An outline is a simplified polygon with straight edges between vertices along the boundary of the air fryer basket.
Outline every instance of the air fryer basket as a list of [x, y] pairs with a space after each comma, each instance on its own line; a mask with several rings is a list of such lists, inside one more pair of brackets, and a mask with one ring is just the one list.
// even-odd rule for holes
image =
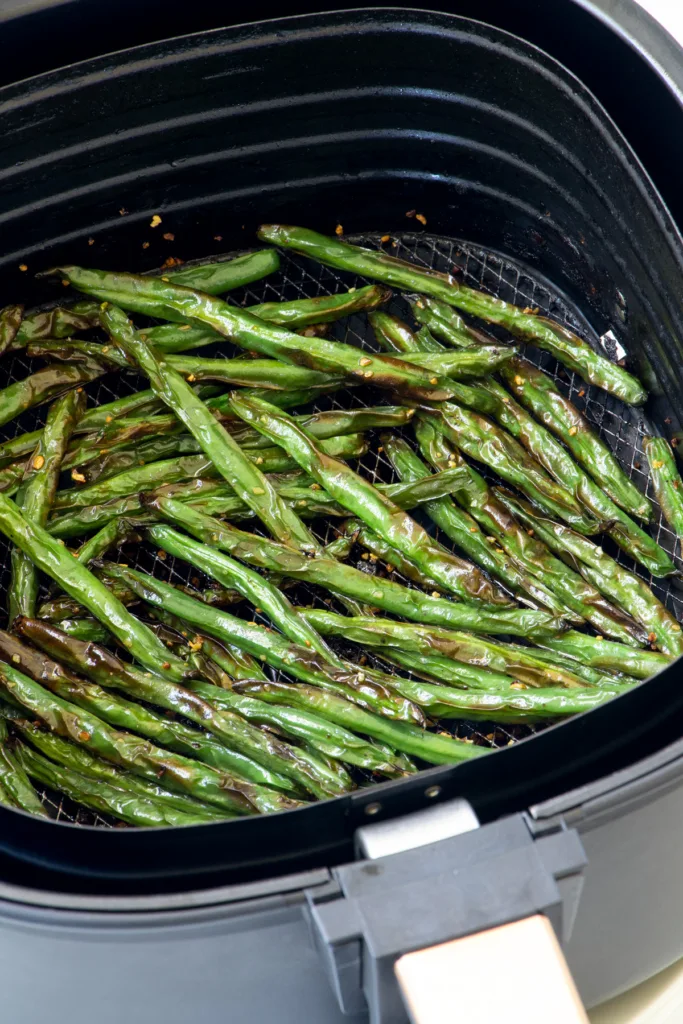
[[[116, 54], [0, 90], [0, 301], [55, 302], [55, 287], [23, 273], [66, 261], [115, 268], [151, 269], [171, 254], [189, 261], [250, 248], [259, 221], [299, 222], [330, 232], [340, 220], [348, 237], [377, 245], [379, 231], [399, 240], [396, 253], [441, 269], [461, 268], [464, 279], [506, 299], [540, 308], [614, 354], [623, 347], [654, 393], [646, 412], [664, 432], [678, 428], [683, 322], [677, 291], [683, 261], [678, 233], [639, 165], [600, 107], [576, 79], [540, 51], [486, 25], [438, 14], [368, 9], [206, 33]], [[483, 821], [528, 806], [629, 763], [679, 735], [681, 698], [676, 666], [611, 704], [517, 743], [526, 730], [476, 729], [476, 741], [507, 748], [477, 762], [437, 769], [283, 815], [175, 830], [106, 829], [56, 804], [57, 826], [0, 808], [0, 870], [19, 879], [29, 866], [34, 878], [83, 891], [104, 884], [131, 891], [249, 878], [332, 863], [350, 856], [352, 835], [370, 803], [379, 805], [380, 818], [419, 808], [435, 797], [467, 796]], [[640, 483], [645, 418], [579, 384], [562, 370], [558, 383], [584, 411]], [[307, 261], [286, 257], [282, 273], [234, 297], [241, 302], [319, 294], [339, 288], [340, 277]], [[95, 386], [105, 400], [133, 383], [107, 377]], [[372, 344], [354, 317], [334, 335]], [[363, 463], [384, 480], [389, 469], [373, 445]], [[172, 559], [160, 563], [148, 550], [144, 567], [177, 579]], [[416, 233], [404, 214], [414, 208], [426, 214], [426, 232]], [[679, 613], [677, 591], [657, 585], [657, 592]], [[658, 538], [673, 553], [673, 537], [660, 522]], [[29, 367], [20, 356], [10, 372], [22, 377]], [[552, 360], [538, 352], [539, 365], [556, 374]], [[150, 229], [152, 214], [161, 213], [164, 228]], [[16, 428], [29, 430], [36, 418], [29, 413]], [[172, 246], [159, 231], [175, 235]]]

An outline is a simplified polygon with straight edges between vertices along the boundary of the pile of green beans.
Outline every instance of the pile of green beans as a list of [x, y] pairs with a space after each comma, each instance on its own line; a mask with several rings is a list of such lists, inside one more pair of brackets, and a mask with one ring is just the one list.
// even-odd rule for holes
[[[294, 810], [376, 780], [401, 778], [429, 765], [452, 765], [490, 753], [481, 722], [507, 727], [555, 721], [598, 707], [658, 671], [683, 652], [682, 626], [642, 580], [602, 548], [602, 533], [656, 577], [677, 574], [677, 565], [648, 532], [653, 507], [553, 380], [519, 355], [526, 342], [545, 349], [590, 384], [634, 405], [647, 398], [641, 382], [562, 326], [424, 268], [303, 229], [267, 224], [257, 234], [268, 246], [240, 257], [147, 276], [67, 266], [50, 271], [85, 297], [33, 315], [17, 304], [0, 309], [0, 355], [22, 349], [47, 365], [0, 391], [0, 426], [30, 408], [47, 405], [43, 426], [0, 443], [0, 531], [12, 545], [6, 629], [0, 631], [0, 804], [45, 817], [44, 786], [87, 808], [136, 827], [205, 824], [245, 815]], [[360, 276], [368, 282], [333, 295], [241, 307], [229, 292], [279, 271], [280, 248]], [[655, 495], [674, 533], [683, 538], [683, 488], [670, 445], [660, 437], [645, 440]], [[102, 375], [136, 372], [146, 379], [146, 389], [108, 403], [89, 405], [84, 386]], [[328, 326], [349, 316], [366, 316], [381, 353], [333, 339]], [[163, 579], [137, 569], [140, 546], [174, 571]], [[395, 477], [382, 483], [365, 470], [368, 451], [389, 465]], [[386, 312], [393, 288], [404, 294], [412, 325]], [[194, 351], [227, 340], [242, 351], [232, 356]], [[485, 323], [507, 328], [515, 344], [489, 337]], [[456, 738], [448, 722], [472, 723], [469, 739]], [[319, 398], [334, 394], [334, 408], [317, 412]], [[300, 581], [315, 602], [302, 608]]]

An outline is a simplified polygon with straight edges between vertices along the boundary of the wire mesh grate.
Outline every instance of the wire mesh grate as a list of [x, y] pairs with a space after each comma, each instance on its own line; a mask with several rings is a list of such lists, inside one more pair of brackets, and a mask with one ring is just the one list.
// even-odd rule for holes
[[[459, 279], [514, 304], [536, 308], [585, 337], [599, 350], [599, 339], [579, 313], [560, 294], [509, 259], [459, 240], [413, 232], [395, 236], [385, 250], [419, 265], [454, 274]], [[652, 533], [681, 566], [679, 542], [662, 517], [648, 477], [642, 439], [652, 428], [641, 410], [625, 406], [558, 364], [549, 354], [527, 346], [524, 356], [552, 376], [560, 389], [579, 408], [655, 506]], [[363, 280], [284, 252], [280, 272], [230, 295], [231, 300], [240, 305], [312, 297], [367, 283]], [[127, 546], [118, 553], [121, 560], [172, 583], [208, 587], [213, 582], [192, 567], [143, 543], [133, 548]], [[493, 723], [449, 722], [451, 734], [488, 746], [503, 747], [540, 730], [543, 726], [503, 726]], [[86, 386], [91, 405], [106, 403], [147, 386], [144, 380], [133, 374], [108, 374]], [[111, 827], [114, 820], [85, 810], [47, 789], [43, 794], [44, 803], [55, 820]], [[670, 582], [655, 580], [606, 539], [606, 550], [647, 582], [679, 619], [683, 616], [683, 597]], [[354, 315], [331, 325], [328, 336], [373, 351], [380, 350], [365, 317]], [[397, 478], [382, 448], [378, 432], [370, 432], [370, 449], [358, 462], [359, 470], [372, 481], [395, 482]], [[382, 396], [366, 388], [352, 388], [319, 398], [315, 411], [382, 403]], [[294, 602], [342, 610], [324, 590], [298, 583], [287, 591]], [[44, 364], [20, 352], [5, 358], [7, 385], [21, 379]], [[0, 431], [1, 440], [43, 425], [46, 406], [27, 412]], [[6, 591], [9, 581], [9, 545], [0, 536], [0, 590]], [[395, 293], [388, 310], [412, 323], [407, 300]], [[322, 543], [328, 543], [337, 534], [334, 520], [313, 523]], [[352, 563], [368, 574], [386, 572], [381, 562], [364, 561], [358, 556]], [[238, 351], [228, 342], [202, 349], [202, 355], [230, 355]], [[348, 239], [359, 244], [380, 248], [380, 234], [367, 234]], [[389, 663], [365, 651], [369, 663], [389, 673], [397, 670]], [[423, 517], [421, 522], [444, 544], [452, 549], [452, 543]], [[340, 643], [343, 655], [358, 659], [359, 650]], [[391, 577], [410, 587], [415, 585], [394, 571]], [[483, 326], [494, 337], [507, 337], [496, 328]], [[240, 614], [239, 606], [230, 610]]]

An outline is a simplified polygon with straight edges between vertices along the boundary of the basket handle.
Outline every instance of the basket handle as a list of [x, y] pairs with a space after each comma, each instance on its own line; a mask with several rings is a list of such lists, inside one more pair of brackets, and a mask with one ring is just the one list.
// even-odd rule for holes
[[528, 918], [404, 955], [395, 962], [394, 970], [413, 1024], [492, 1024], [503, 1019], [509, 1024], [588, 1024], [588, 1019], [551, 924], [545, 916], [537, 914]]

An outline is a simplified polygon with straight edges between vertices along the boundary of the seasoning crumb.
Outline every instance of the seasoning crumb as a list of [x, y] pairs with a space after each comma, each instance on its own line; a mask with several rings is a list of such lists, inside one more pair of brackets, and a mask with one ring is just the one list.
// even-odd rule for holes
[[33, 460], [33, 468], [37, 470], [41, 469], [45, 463], [45, 458], [41, 455], [37, 455]]
[[162, 276], [161, 279], [163, 281], [167, 283], [169, 283], [170, 279], [166, 276]]
[[365, 378], [369, 378], [373, 376], [373, 371], [371, 370], [366, 370], [364, 374]]
[[414, 209], [407, 211], [405, 215], [408, 218], [414, 218], [416, 215], [416, 211], [417, 210]]
[[174, 233], [170, 232], [165, 232], [163, 235], [163, 239], [167, 241], [174, 241], [175, 237]]
[[178, 257], [168, 256], [162, 265], [162, 269], [167, 269], [179, 266], [185, 262]]
[[369, 554], [366, 552], [361, 555], [361, 559], [365, 561], [367, 561], [369, 558]]
[[90, 735], [87, 731], [83, 730], [78, 733], [78, 739], [82, 742], [86, 742], [90, 740]]
[[639, 462], [634, 462], [634, 468], [639, 469], [641, 469], [641, 463]]
[[335, 228], [335, 233], [338, 237], [339, 236], [343, 235], [343, 226], [339, 223], [338, 223]]
[[105, 418], [105, 423], [109, 423], [112, 422], [113, 418], [111, 415], [107, 415]]
[[61, 283], [63, 287], [69, 287], [70, 282], [66, 279], [62, 279]]
[[533, 529], [529, 529], [528, 528], [527, 533], [529, 536], [533, 536], [534, 535], [534, 531]]
[[264, 488], [258, 487], [254, 487], [251, 492], [255, 495], [263, 495], [265, 492]]
[[578, 429], [576, 426], [572, 426], [569, 430], [569, 435], [572, 436], [576, 435], [578, 431]]
[[123, 216], [128, 214], [128, 210], [123, 207], [119, 209], [119, 215]]
[[166, 560], [167, 556], [167, 552], [160, 548], [157, 552], [157, 557], [162, 560]]
[[653, 460], [652, 465], [653, 469], [659, 469], [663, 467], [664, 465], [664, 461], [662, 460]]
[[90, 246], [94, 245], [95, 241], [95, 239], [91, 237], [87, 241], [88, 246]]
[[84, 475], [75, 469], [71, 470], [71, 478], [75, 481], [79, 483], [85, 483], [86, 479]]
[[155, 228], [159, 226], [162, 222], [162, 218], [158, 214], [154, 214], [150, 222], [150, 227]]
[[435, 590], [431, 592], [431, 596], [434, 598], [438, 598], [441, 596], [439, 591]]
[[391, 240], [390, 235], [386, 234], [388, 235], [383, 235], [381, 238], [381, 242], [384, 244], [390, 241]]
[[420, 213], [416, 213], [415, 215], [415, 219], [419, 221], [423, 226], [427, 226], [427, 220], [424, 214]]
[[524, 382], [522, 377], [519, 375], [515, 375], [514, 379], [514, 383], [519, 386], [522, 386]]
[[23, 263], [19, 265], [19, 270], [23, 272], [25, 272], [28, 270], [28, 266], [25, 264]]
[[218, 242], [219, 242], [223, 240], [223, 236], [221, 235], [214, 235], [212, 239]]
[[150, 242], [148, 241], [146, 241], [142, 243], [142, 248], [145, 249], [149, 248], [150, 244]]
[[581, 398], [585, 396], [585, 391], [586, 390], [582, 389], [578, 392], [578, 397], [582, 397]]
[[167, 661], [166, 661], [162, 663], [162, 669], [167, 670], [171, 667], [169, 662]]
[[21, 664], [21, 660], [20, 655], [16, 654], [12, 655], [12, 661], [17, 664]]
[[371, 359], [367, 358], [368, 357], [364, 357], [360, 359], [360, 365], [363, 366], [367, 366], [371, 364]]
[[648, 635], [648, 641], [651, 643], [655, 643], [657, 638], [656, 633], [652, 632], [651, 631]]

